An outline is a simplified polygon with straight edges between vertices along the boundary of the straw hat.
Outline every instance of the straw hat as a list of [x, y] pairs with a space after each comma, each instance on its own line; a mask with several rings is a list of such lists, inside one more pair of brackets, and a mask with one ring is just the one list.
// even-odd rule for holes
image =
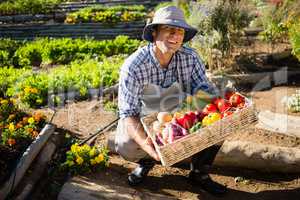
[[178, 8], [174, 6], [169, 6], [158, 9], [155, 13], [152, 22], [146, 25], [143, 32], [143, 38], [148, 41], [153, 42], [153, 38], [152, 33], [154, 30], [153, 26], [160, 25], [169, 25], [182, 28], [185, 29], [185, 33], [183, 42], [186, 42], [193, 38], [197, 32], [197, 29], [196, 29], [188, 24], [185, 20], [183, 12]]

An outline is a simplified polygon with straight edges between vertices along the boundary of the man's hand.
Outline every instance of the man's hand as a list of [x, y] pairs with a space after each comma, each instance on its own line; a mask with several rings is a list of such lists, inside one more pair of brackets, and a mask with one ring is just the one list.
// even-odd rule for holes
[[160, 159], [157, 153], [158, 152], [156, 152], [151, 139], [150, 137], [147, 137], [145, 140], [144, 144], [141, 147], [144, 151], [150, 155], [151, 157], [157, 161], [160, 161]]
[[138, 117], [129, 117], [125, 119], [125, 121], [128, 134], [129, 132], [130, 137], [134, 139], [137, 144], [148, 154], [154, 159], [158, 161], [160, 161], [160, 159], [157, 153], [154, 148], [152, 141], [150, 137], [147, 137], [147, 135]]

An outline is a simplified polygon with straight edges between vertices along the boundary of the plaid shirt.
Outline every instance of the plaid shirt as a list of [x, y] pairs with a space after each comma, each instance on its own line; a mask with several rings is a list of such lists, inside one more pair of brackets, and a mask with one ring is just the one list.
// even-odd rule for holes
[[141, 111], [141, 98], [144, 87], [148, 84], [153, 84], [158, 85], [165, 89], [170, 86], [175, 82], [181, 82], [185, 92], [191, 94], [200, 89], [208, 92], [212, 92], [214, 88], [209, 82], [205, 74], [205, 67], [198, 55], [193, 49], [183, 46], [176, 52], [167, 68], [161, 68], [159, 63], [154, 54], [153, 49], [153, 44], [151, 43], [139, 49], [126, 59], [120, 70], [118, 104], [120, 117], [123, 118], [131, 116], [138, 116]]

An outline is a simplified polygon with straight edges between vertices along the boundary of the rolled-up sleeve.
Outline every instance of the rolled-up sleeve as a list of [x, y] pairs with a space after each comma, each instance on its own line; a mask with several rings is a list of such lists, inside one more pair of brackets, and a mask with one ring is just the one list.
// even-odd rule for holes
[[129, 72], [129, 70], [126, 70], [126, 67], [122, 67], [120, 71], [119, 87], [118, 98], [118, 102], [119, 112], [120, 118], [123, 118], [133, 116], [137, 116], [140, 114], [141, 110], [141, 99], [142, 87], [141, 85], [134, 74], [134, 72]]
[[217, 89], [216, 88], [208, 79], [206, 75], [205, 68], [205, 66], [199, 56], [195, 56], [194, 59], [194, 63], [195, 63], [194, 67], [192, 71], [191, 78], [191, 84], [192, 94], [199, 90], [202, 90], [211, 94], [215, 94], [217, 93]]

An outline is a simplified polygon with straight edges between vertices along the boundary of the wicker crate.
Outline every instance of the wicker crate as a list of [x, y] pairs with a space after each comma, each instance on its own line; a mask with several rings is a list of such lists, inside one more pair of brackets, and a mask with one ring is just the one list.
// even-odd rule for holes
[[196, 132], [188, 135], [173, 142], [173, 143], [162, 146], [159, 146], [156, 142], [155, 138], [155, 134], [152, 128], [153, 122], [157, 120], [157, 113], [152, 114], [144, 117], [141, 120], [146, 132], [151, 138], [154, 144], [156, 150], [161, 159], [162, 166], [170, 166], [178, 162], [195, 154], [200, 151], [218, 143], [225, 140], [228, 136], [240, 130], [249, 126], [257, 121], [257, 115], [254, 104], [246, 98], [246, 107], [237, 112], [236, 112], [229, 116], [220, 120], [209, 126], [200, 129]]

